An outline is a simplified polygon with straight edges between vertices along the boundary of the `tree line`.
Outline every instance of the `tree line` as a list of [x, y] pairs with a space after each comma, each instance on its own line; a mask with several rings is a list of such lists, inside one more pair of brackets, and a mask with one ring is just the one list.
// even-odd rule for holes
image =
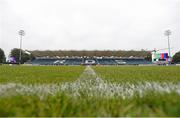
[[[22, 50], [21, 49], [22, 55], [21, 61], [20, 59], [19, 61], [20, 53], [20, 49], [16, 48], [12, 49], [9, 56], [11, 58], [12, 56], [15, 60], [15, 63], [22, 63], [35, 59], [35, 57], [31, 54], [26, 53], [26, 51]], [[0, 63], [8, 63], [6, 60], [5, 54], [3, 50], [0, 48]]]
[[145, 50], [140, 51], [136, 51], [132, 50], [128, 51], [120, 50], [116, 51], [118, 50], [112, 51], [114, 50], [101, 50], [103, 51], [97, 50], [90, 51], [84, 50], [79, 51], [75, 50], [61, 50], [53, 51], [49, 50], [43, 51], [36, 50], [34, 51], [28, 51], [30, 52], [36, 57], [47, 57], [45, 56], [53, 57], [60, 56], [58, 57], [63, 57], [67, 56], [70, 57], [77, 56], [81, 57], [85, 56], [90, 57], [96, 56], [97, 57], [107, 56], [108, 57], [112, 56], [119, 57], [128, 57], [132, 56], [135, 57], [145, 57], [150, 54], [152, 53], [149, 51], [143, 51]]

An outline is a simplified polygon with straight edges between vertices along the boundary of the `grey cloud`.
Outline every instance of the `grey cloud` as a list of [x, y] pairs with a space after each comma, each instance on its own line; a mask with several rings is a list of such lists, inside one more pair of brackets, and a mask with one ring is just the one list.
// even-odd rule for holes
[[94, 49], [127, 49], [125, 50], [134, 49], [139, 50], [143, 48], [150, 50], [156, 48], [166, 48], [167, 46], [166, 38], [163, 34], [164, 30], [168, 29], [172, 29], [171, 43], [173, 48], [173, 52], [180, 51], [180, 21], [180, 0], [64, 0], [0, 0], [0, 46], [6, 51], [6, 55], [13, 47], [19, 47], [19, 37], [17, 33], [19, 29], [23, 29], [27, 32], [23, 42], [23, 48], [32, 50], [39, 49], [43, 50], [50, 49], [85, 49], [89, 50]]

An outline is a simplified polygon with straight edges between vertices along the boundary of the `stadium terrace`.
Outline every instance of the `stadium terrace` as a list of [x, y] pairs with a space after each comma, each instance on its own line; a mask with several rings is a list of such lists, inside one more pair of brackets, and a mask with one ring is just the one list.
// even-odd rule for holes
[[146, 60], [144, 59], [146, 58], [140, 57], [112, 57], [114, 56], [110, 57], [79, 57], [75, 56], [73, 57], [36, 57], [36, 59], [32, 61], [27, 62], [24, 64], [41, 65], [135, 65], [146, 64], [150, 64], [152, 63]]

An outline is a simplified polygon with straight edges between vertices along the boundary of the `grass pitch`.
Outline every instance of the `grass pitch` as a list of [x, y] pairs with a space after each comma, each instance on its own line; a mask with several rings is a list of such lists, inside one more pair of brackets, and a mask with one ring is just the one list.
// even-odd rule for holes
[[101, 67], [101, 66], [99, 67], [94, 67], [94, 69], [100, 77], [110, 82], [123, 83], [127, 82], [129, 83], [146, 82], [144, 81], [153, 82], [172, 82], [176, 83], [180, 82], [180, 66], [105, 66]]
[[167, 66], [162, 67], [158, 66], [141, 67], [137, 66], [104, 66], [96, 67], [72, 66], [0, 66], [0, 116], [180, 116], [180, 67], [172, 66], [173, 67]]
[[46, 83], [56, 83], [72, 81], [76, 80], [84, 70], [85, 67], [81, 66], [0, 66], [0, 83], [18, 83], [29, 84]]

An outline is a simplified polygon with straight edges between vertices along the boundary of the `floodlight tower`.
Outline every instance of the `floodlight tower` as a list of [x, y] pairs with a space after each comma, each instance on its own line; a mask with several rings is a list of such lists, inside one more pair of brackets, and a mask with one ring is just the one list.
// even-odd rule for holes
[[170, 30], [166, 30], [164, 34], [165, 34], [166, 37], [167, 35], [168, 43], [169, 56], [169, 63], [171, 61], [171, 57], [170, 48], [170, 43], [169, 38], [172, 32]]
[[21, 64], [22, 57], [22, 53], [21, 48], [22, 50], [22, 36], [26, 35], [25, 34], [25, 31], [24, 30], [20, 30], [18, 33], [20, 36], [20, 53], [19, 60], [19, 64]]

